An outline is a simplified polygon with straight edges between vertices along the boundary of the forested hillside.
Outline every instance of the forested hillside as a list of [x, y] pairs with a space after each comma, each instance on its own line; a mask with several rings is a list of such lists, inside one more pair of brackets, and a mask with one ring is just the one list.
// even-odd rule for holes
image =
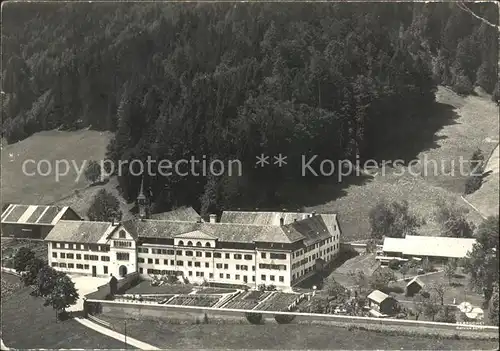
[[[83, 3], [63, 4], [10, 3], [3, 7], [3, 136], [11, 143], [25, 138], [37, 131], [56, 128], [72, 129], [89, 126], [94, 129], [115, 131], [115, 137], [109, 146], [108, 156], [115, 161], [122, 159], [168, 159], [173, 161], [185, 158], [240, 159], [244, 168], [242, 177], [150, 177], [144, 180], [151, 189], [156, 211], [183, 204], [194, 204], [204, 212], [230, 207], [270, 207], [285, 204], [279, 189], [284, 185], [318, 180], [300, 177], [301, 155], [315, 155], [333, 160], [378, 157], [388, 148], [398, 146], [391, 143], [395, 134], [414, 133], [414, 119], [430, 116], [424, 112], [432, 106], [437, 83], [449, 86], [465, 95], [478, 85], [491, 94], [497, 90], [498, 32], [451, 3], [412, 4], [362, 3], [258, 3], [153, 4]], [[288, 156], [286, 170], [275, 167], [255, 168], [255, 156], [262, 153], [273, 156], [282, 153]], [[478, 4], [468, 3], [470, 9], [494, 23], [498, 23], [497, 7], [492, 3]], [[124, 198], [131, 200], [136, 196], [140, 179], [125, 175], [119, 179]]]

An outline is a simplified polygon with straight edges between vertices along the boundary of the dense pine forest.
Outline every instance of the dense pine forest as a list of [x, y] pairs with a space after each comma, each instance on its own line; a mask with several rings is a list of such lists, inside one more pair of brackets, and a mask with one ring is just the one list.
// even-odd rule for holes
[[[313, 155], [334, 160], [379, 157], [386, 148], [396, 147], [393, 140], [414, 133], [419, 119], [430, 118], [437, 84], [447, 85], [461, 94], [470, 94], [477, 85], [497, 97], [498, 31], [451, 3], [315, 3], [184, 3], [157, 4], [105, 3], [10, 3], [3, 7], [3, 55], [2, 134], [10, 144], [39, 131], [57, 128], [72, 129], [87, 127], [116, 132], [107, 151], [113, 161], [145, 158], [177, 160], [193, 157], [200, 159], [240, 159], [244, 168], [242, 177], [147, 177], [145, 181], [151, 192], [156, 212], [184, 204], [195, 205], [204, 213], [230, 207], [273, 207], [287, 203], [282, 185], [318, 181], [316, 177], [302, 178], [300, 172], [301, 155]], [[263, 153], [268, 155], [287, 154], [288, 168], [255, 168], [255, 156]], [[141, 179], [125, 174], [119, 179], [123, 196], [131, 202], [137, 194]], [[498, 23], [497, 7], [494, 3], [468, 4], [469, 9], [493, 23]]]

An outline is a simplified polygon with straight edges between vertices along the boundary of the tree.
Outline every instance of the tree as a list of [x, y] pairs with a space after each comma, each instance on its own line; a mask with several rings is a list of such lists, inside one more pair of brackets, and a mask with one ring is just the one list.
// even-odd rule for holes
[[388, 286], [390, 282], [394, 282], [397, 280], [394, 273], [391, 269], [385, 268], [378, 268], [380, 269], [376, 270], [370, 278], [370, 286], [372, 289], [381, 290], [385, 290]]
[[64, 273], [55, 270], [51, 267], [46, 265], [39, 270], [36, 280], [35, 285], [35, 291], [36, 295], [40, 296], [45, 297], [49, 296], [53, 290], [56, 284], [58, 278], [64, 275]]
[[415, 319], [418, 320], [421, 314], [424, 313], [426, 300], [421, 294], [416, 294], [413, 299], [413, 311], [415, 314]]
[[471, 80], [470, 80], [465, 73], [461, 72], [456, 75], [454, 84], [453, 85], [453, 90], [457, 93], [462, 95], [466, 95], [471, 93], [473, 89], [473, 86]]
[[455, 205], [452, 205], [443, 201], [439, 201], [436, 205], [437, 209], [435, 213], [436, 221], [440, 225], [442, 236], [462, 238], [472, 238], [475, 227], [473, 223], [466, 220], [465, 215], [467, 211]]
[[247, 320], [252, 324], [262, 324], [263, 320], [263, 318], [262, 314], [258, 313], [253, 313], [249, 312], [245, 314]]
[[439, 310], [435, 318], [436, 322], [449, 323], [456, 323], [457, 319], [456, 318], [456, 310], [453, 306], [443, 305]]
[[444, 273], [447, 278], [450, 285], [451, 285], [451, 281], [452, 279], [455, 275], [457, 268], [457, 260], [453, 259], [449, 259], [447, 263], [444, 268]]
[[410, 212], [409, 205], [407, 201], [398, 202], [396, 201], [389, 204], [383, 201], [381, 201], [371, 209], [369, 215], [371, 227], [371, 234], [372, 238], [380, 239], [384, 236], [391, 237], [402, 238], [408, 235], [417, 235], [416, 231], [423, 223], [423, 221]]
[[421, 265], [423, 270], [427, 273], [428, 272], [432, 272], [434, 270], [434, 266], [433, 264], [428, 257], [425, 257], [422, 261], [422, 265]]
[[337, 298], [341, 298], [346, 296], [346, 290], [343, 286], [333, 279], [333, 277], [328, 277], [323, 288], [323, 289], [327, 291], [329, 296], [335, 297]]
[[16, 253], [14, 257], [13, 268], [18, 272], [22, 272], [27, 270], [27, 268], [31, 261], [35, 260], [35, 253], [30, 249], [25, 247], [21, 247]]
[[405, 279], [406, 275], [410, 270], [411, 267], [409, 262], [405, 262], [400, 268], [399, 270], [402, 275], [403, 279]]
[[66, 308], [76, 303], [79, 297], [79, 295], [76, 289], [74, 284], [71, 280], [67, 275], [60, 275], [57, 279], [52, 290], [48, 295], [44, 304], [46, 306], [52, 306], [56, 312], [56, 319], [60, 311], [65, 312]]
[[477, 149], [472, 155], [469, 164], [469, 170], [470, 174], [466, 181], [465, 188], [465, 194], [472, 194], [481, 187], [482, 183], [482, 178], [484, 170], [484, 156], [481, 150]]
[[436, 303], [435, 299], [431, 298], [429, 298], [424, 300], [423, 307], [423, 311], [425, 316], [432, 319], [432, 321], [434, 321], [436, 316], [439, 312], [441, 310], [441, 306], [440, 305]]
[[45, 265], [44, 261], [35, 257], [30, 261], [21, 276], [21, 279], [24, 285], [27, 286], [35, 285], [36, 283], [39, 272]]
[[499, 281], [499, 216], [490, 216], [481, 223], [475, 233], [476, 241], [472, 250], [468, 252], [464, 262], [464, 271], [470, 275], [470, 283], [475, 291], [484, 293], [485, 299], [488, 302], [493, 291], [494, 284]]
[[497, 283], [493, 289], [493, 292], [489, 302], [488, 313], [488, 317], [490, 324], [491, 325], [498, 326], [499, 324], [499, 288], [498, 281]]
[[431, 294], [431, 299], [435, 299], [439, 301], [441, 305], [444, 305], [444, 298], [446, 289], [444, 285], [440, 283], [436, 283], [436, 284], [431, 285], [428, 289]]
[[92, 184], [94, 184], [101, 176], [101, 167], [97, 161], [91, 160], [87, 166], [84, 173], [86, 179]]
[[95, 196], [88, 210], [87, 215], [91, 221], [104, 221], [121, 220], [122, 214], [120, 208], [120, 204], [117, 198], [112, 194], [108, 192], [104, 189], [101, 189]]
[[368, 278], [362, 270], [355, 270], [357, 271], [352, 271], [348, 274], [351, 276], [355, 283], [358, 292], [362, 294], [362, 293], [368, 289], [369, 285], [369, 280]]

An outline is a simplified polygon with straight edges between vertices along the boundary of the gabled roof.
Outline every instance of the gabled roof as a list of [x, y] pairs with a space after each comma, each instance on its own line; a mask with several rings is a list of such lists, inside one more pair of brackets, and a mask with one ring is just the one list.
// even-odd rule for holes
[[378, 290], [375, 290], [367, 296], [368, 299], [375, 302], [379, 304], [388, 298], [390, 298], [390, 296]]
[[150, 217], [155, 220], [164, 220], [185, 221], [196, 221], [201, 218], [199, 214], [191, 207], [182, 207], [177, 209], [167, 212], [152, 214]]
[[10, 204], [3, 212], [1, 218], [2, 223], [19, 224], [55, 225], [64, 215], [66, 212], [70, 211], [76, 214], [72, 209], [67, 206], [62, 207], [58, 206], [30, 205]]
[[424, 289], [425, 285], [417, 276], [415, 277], [410, 281], [408, 283], [406, 286], [407, 287], [415, 283], [419, 285], [422, 289], [423, 287]]
[[468, 251], [471, 251], [476, 240], [472, 238], [435, 237], [427, 236], [413, 236], [407, 235], [404, 239], [396, 238], [384, 238], [383, 251], [386, 252], [399, 252], [404, 255], [419, 256], [449, 257], [458, 258], [466, 257]]
[[137, 237], [148, 238], [172, 238], [190, 234], [194, 232], [201, 233], [211, 238], [216, 238], [220, 241], [245, 243], [262, 242], [292, 243], [301, 240], [310, 242], [314, 242], [330, 236], [320, 215], [309, 218], [282, 226], [232, 223], [217, 223], [189, 221], [153, 220], [148, 219], [142, 220], [130, 220], [122, 223], [125, 229]]
[[176, 236], [176, 238], [191, 239], [200, 239], [211, 240], [218, 239], [215, 237], [198, 230], [196, 230], [194, 231], [182, 234]]
[[106, 238], [119, 226], [114, 225], [110, 222], [84, 221], [76, 221], [60, 220], [52, 229], [46, 237], [44, 241], [76, 242], [74, 243], [98, 243], [102, 238]]

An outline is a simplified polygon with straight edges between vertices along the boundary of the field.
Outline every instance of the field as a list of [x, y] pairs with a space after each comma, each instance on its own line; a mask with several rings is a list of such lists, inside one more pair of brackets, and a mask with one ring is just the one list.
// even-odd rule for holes
[[11, 267], [12, 263], [12, 259], [11, 259], [17, 250], [22, 247], [27, 247], [34, 251], [35, 255], [39, 258], [47, 261], [48, 249], [47, 244], [41, 241], [23, 240], [14, 239], [10, 238], [1, 238], [2, 265], [2, 266], [7, 267]]
[[50, 307], [44, 307], [42, 299], [30, 296], [31, 288], [21, 287], [19, 283], [19, 278], [8, 274], [2, 274], [1, 278], [2, 294], [2, 316], [1, 331], [2, 339], [8, 347], [18, 349], [33, 349], [37, 348], [52, 349], [113, 349], [124, 348], [125, 344], [87, 328], [74, 320], [69, 320], [56, 322], [54, 310]]
[[[127, 335], [164, 349], [170, 348], [175, 349], [278, 349], [284, 350], [301, 349], [323, 349], [368, 350], [372, 349], [441, 350], [462, 350], [495, 349], [498, 345], [498, 341], [466, 340], [440, 339], [411, 336], [388, 336], [384, 334], [370, 331], [354, 330], [334, 326], [289, 324], [289, 325], [268, 324], [262, 325], [238, 324], [170, 324], [165, 320], [158, 319], [154, 320], [144, 319], [138, 320], [126, 319]], [[98, 316], [102, 319], [113, 324], [117, 330], [123, 332], [125, 319], [114, 318], [107, 316]]]
[[[471, 96], [464, 98], [457, 95], [445, 88], [440, 87], [436, 95], [437, 105], [434, 118], [430, 118], [431, 124], [420, 126], [414, 140], [407, 140], [399, 146], [394, 146], [394, 153], [385, 155], [384, 159], [389, 160], [402, 159], [408, 161], [414, 159], [430, 162], [435, 159], [438, 163], [438, 173], [434, 174], [433, 163], [428, 168], [427, 175], [420, 173], [419, 167], [412, 167], [413, 174], [408, 173], [407, 168], [387, 168], [385, 174], [370, 175], [366, 174], [344, 179], [340, 185], [336, 178], [318, 185], [313, 188], [300, 190], [299, 198], [308, 199], [310, 204], [304, 209], [310, 211], [339, 213], [339, 218], [345, 241], [362, 240], [368, 238], [370, 227], [368, 214], [372, 207], [380, 200], [392, 201], [406, 199], [414, 213], [426, 220], [427, 224], [420, 229], [423, 235], [439, 235], [439, 229], [434, 219], [437, 201], [448, 201], [462, 208], [470, 210], [467, 216], [469, 220], [479, 223], [483, 218], [473, 210], [459, 196], [463, 194], [465, 177], [458, 172], [460, 157], [468, 159], [477, 148], [481, 148], [486, 156], [494, 149], [498, 142], [499, 127], [498, 108], [487, 96]], [[496, 192], [480, 192], [472, 199], [483, 208], [498, 208], [498, 191]], [[451, 173], [452, 160], [455, 164]]]

